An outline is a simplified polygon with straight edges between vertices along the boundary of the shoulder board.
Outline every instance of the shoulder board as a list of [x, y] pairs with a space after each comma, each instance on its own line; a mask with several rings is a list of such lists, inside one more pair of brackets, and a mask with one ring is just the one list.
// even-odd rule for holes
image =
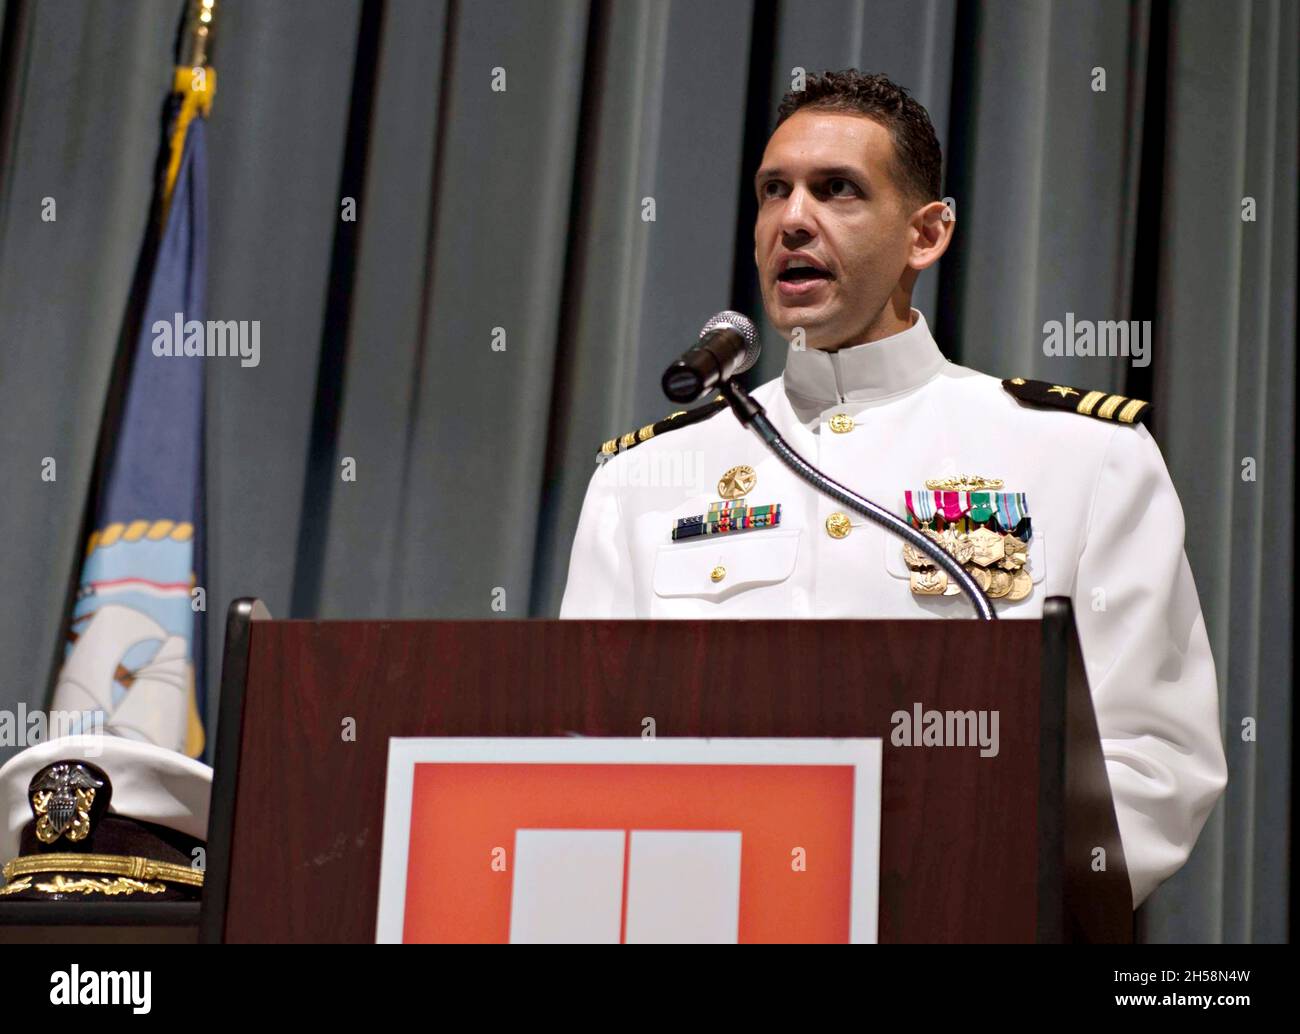
[[1151, 404], [1146, 401], [1101, 391], [1081, 389], [1042, 381], [1013, 378], [1003, 380], [1002, 385], [1007, 392], [1022, 402], [1039, 407], [1062, 409], [1103, 420], [1127, 424], [1143, 423], [1151, 410]]
[[669, 431], [681, 428], [708, 418], [727, 406], [724, 396], [718, 395], [710, 402], [690, 410], [676, 411], [658, 422], [646, 425], [637, 430], [609, 440], [603, 443], [597, 455], [598, 460], [602, 462], [651, 438]]

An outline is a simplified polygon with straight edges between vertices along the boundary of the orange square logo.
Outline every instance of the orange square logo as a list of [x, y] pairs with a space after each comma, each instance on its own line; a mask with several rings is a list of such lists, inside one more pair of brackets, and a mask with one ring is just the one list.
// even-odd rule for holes
[[[729, 756], [724, 763], [673, 761], [672, 750], [648, 764], [643, 741], [497, 741], [506, 748], [542, 743], [553, 752], [621, 744], [629, 760], [412, 760], [409, 766], [409, 805], [393, 796], [393, 759], [385, 826], [385, 881], [381, 888], [381, 940], [388, 906], [390, 936], [396, 932], [384, 891], [391, 883], [390, 832], [405, 833], [399, 939], [405, 942], [721, 942], [847, 942], [853, 938], [855, 844], [866, 834], [879, 835], [879, 741], [663, 741], [655, 746], [693, 746], [707, 755], [710, 746], [782, 743], [875, 743], [874, 809], [856, 798], [872, 766], [826, 757], [818, 763], [750, 763]], [[854, 829], [873, 816], [875, 830]], [[393, 808], [405, 810], [404, 832]], [[430, 740], [401, 743], [456, 744]]]

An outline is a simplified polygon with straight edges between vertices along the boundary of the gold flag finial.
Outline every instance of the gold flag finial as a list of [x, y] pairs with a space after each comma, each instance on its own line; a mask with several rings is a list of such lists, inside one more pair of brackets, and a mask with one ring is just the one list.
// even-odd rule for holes
[[193, 119], [200, 114], [206, 117], [210, 113], [216, 85], [216, 73], [212, 65], [215, 11], [217, 0], [189, 0], [183, 34], [178, 46], [177, 64], [174, 69], [173, 94], [179, 99], [169, 131], [169, 151], [163, 183], [162, 214], [167, 211], [180, 169], [188, 129]]
[[212, 64], [213, 37], [215, 21], [216, 0], [191, 0], [183, 36], [180, 43], [179, 65], [185, 67], [204, 67]]

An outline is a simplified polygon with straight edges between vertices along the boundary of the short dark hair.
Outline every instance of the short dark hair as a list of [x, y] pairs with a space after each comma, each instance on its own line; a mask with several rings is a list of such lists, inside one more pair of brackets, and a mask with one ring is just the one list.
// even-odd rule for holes
[[906, 196], [922, 203], [941, 199], [941, 149], [926, 109], [909, 95], [908, 91], [882, 74], [867, 74], [854, 69], [807, 75], [804, 90], [790, 90], [784, 96], [778, 109], [776, 127], [800, 110], [808, 109], [859, 114], [871, 118], [889, 131], [894, 144], [896, 171], [899, 185]]

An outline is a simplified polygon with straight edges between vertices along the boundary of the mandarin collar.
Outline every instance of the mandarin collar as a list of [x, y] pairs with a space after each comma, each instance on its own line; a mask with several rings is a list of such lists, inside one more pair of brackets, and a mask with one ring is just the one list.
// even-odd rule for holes
[[903, 331], [882, 339], [829, 352], [810, 348], [799, 350], [789, 347], [782, 381], [788, 395], [831, 405], [843, 402], [870, 401], [914, 389], [932, 379], [947, 361], [934, 341], [924, 317], [918, 310], [912, 308], [913, 324]]

